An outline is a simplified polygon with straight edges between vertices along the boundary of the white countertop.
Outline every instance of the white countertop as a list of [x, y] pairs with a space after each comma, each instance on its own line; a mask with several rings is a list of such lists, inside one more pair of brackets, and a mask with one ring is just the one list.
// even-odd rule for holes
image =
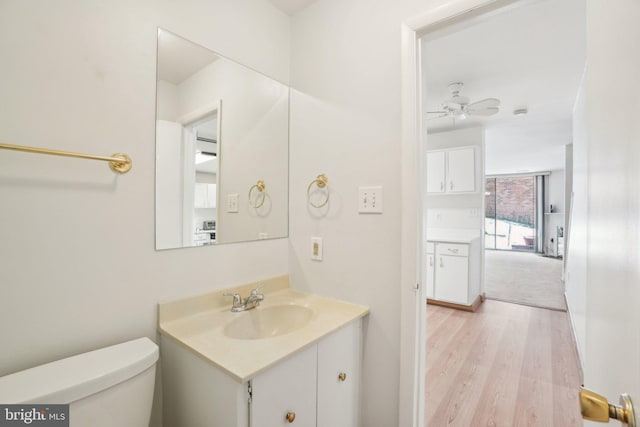
[[[369, 312], [369, 308], [298, 291], [289, 288], [288, 276], [281, 277], [246, 285], [232, 289], [219, 290], [200, 296], [187, 299], [159, 304], [159, 331], [164, 335], [172, 338], [192, 352], [226, 372], [239, 382], [244, 382], [254, 377], [259, 373], [296, 352], [313, 344], [325, 336], [354, 320], [366, 316]], [[259, 284], [266, 284], [260, 291], [265, 295], [264, 301], [255, 310], [272, 306], [291, 304], [303, 306], [313, 310], [313, 316], [304, 327], [283, 335], [261, 339], [236, 339], [227, 337], [224, 333], [224, 327], [231, 321], [249, 312], [234, 313], [230, 312], [231, 298], [222, 296], [224, 292], [239, 292], [243, 297]]]
[[459, 243], [470, 243], [474, 240], [480, 238], [481, 229], [461, 229], [439, 228], [427, 228], [427, 234], [426, 232], [427, 241]]

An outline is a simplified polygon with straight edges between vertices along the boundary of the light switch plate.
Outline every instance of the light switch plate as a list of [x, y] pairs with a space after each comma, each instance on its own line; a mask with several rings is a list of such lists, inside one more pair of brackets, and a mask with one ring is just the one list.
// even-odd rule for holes
[[227, 197], [227, 207], [226, 211], [229, 213], [235, 213], [239, 212], [238, 193], [233, 193], [235, 194], [228, 194]]
[[383, 212], [383, 203], [382, 186], [370, 186], [368, 187], [359, 187], [358, 194], [358, 213], [374, 213], [378, 214]]

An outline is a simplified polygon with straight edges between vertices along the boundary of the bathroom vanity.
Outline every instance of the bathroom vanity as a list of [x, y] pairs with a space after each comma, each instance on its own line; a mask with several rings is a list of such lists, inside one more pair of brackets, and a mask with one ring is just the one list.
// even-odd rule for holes
[[427, 303], [446, 306], [475, 312], [481, 301], [481, 278], [482, 274], [481, 263], [482, 250], [479, 230], [449, 229], [428, 229], [427, 234], [426, 265], [427, 277], [426, 293], [427, 297]]
[[[285, 276], [231, 290], [218, 291], [198, 297], [160, 304], [159, 309], [165, 424], [185, 427], [205, 425], [216, 426], [268, 427], [286, 425], [340, 427], [358, 425], [362, 322], [362, 318], [368, 314], [368, 308], [292, 290]], [[238, 313], [231, 313], [231, 298], [222, 295], [230, 291], [245, 296], [261, 283], [264, 299], [257, 308]]]

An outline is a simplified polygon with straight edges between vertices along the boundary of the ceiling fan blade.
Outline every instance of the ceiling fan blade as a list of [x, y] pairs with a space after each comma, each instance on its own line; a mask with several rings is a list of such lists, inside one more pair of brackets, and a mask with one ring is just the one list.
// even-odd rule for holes
[[449, 113], [445, 111], [431, 111], [426, 113], [427, 115], [427, 120], [431, 120], [440, 118], [445, 117], [449, 115]]
[[472, 103], [467, 106], [468, 108], [477, 109], [484, 108], [499, 107], [500, 105], [500, 100], [498, 99], [492, 98], [489, 98], [482, 100]]
[[458, 108], [463, 105], [468, 105], [470, 101], [468, 97], [458, 95], [445, 100], [444, 104], [456, 106]]
[[473, 108], [467, 108], [466, 112], [471, 115], [490, 116], [495, 114], [499, 112], [499, 108], [495, 107], [488, 107], [486, 108], [477, 109]]

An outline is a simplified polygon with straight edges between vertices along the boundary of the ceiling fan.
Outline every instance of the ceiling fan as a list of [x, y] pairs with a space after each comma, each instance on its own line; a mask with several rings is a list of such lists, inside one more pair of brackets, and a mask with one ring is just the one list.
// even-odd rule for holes
[[459, 95], [463, 86], [463, 82], [455, 82], [448, 85], [451, 97], [443, 102], [441, 111], [431, 111], [427, 112], [427, 120], [431, 120], [446, 117], [452, 117], [455, 123], [455, 119], [464, 120], [470, 115], [489, 116], [496, 114], [499, 110], [500, 100], [493, 98], [489, 98], [471, 103], [468, 97]]

